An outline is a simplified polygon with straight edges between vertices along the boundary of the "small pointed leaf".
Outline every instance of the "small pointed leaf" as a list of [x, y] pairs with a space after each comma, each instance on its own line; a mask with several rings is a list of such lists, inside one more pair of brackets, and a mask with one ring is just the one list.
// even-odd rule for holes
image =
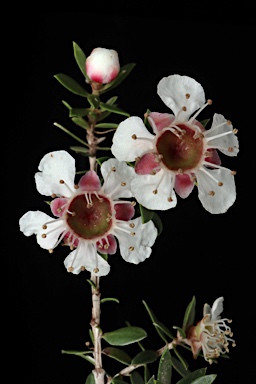
[[140, 352], [133, 358], [133, 359], [131, 363], [133, 365], [139, 365], [151, 363], [157, 360], [158, 356], [157, 352], [153, 350], [145, 350]]
[[185, 377], [191, 373], [192, 372], [188, 369], [185, 369], [183, 364], [176, 358], [173, 355], [172, 357], [172, 365], [175, 370], [183, 377]]
[[119, 303], [119, 300], [115, 298], [104, 298], [99, 301], [102, 303], [104, 303], [108, 301], [114, 301], [118, 303]]
[[168, 336], [172, 339], [175, 339], [174, 335], [170, 332], [168, 328], [162, 323], [158, 321], [154, 322], [153, 325], [157, 328], [158, 328], [162, 331]]
[[153, 375], [146, 384], [157, 384], [157, 381], [155, 379], [154, 375]]
[[[142, 301], [147, 310], [148, 313], [153, 323], [154, 325], [154, 323], [158, 323], [158, 321], [154, 313], [153, 312], [149, 307], [145, 301]], [[168, 341], [164, 334], [159, 327], [156, 327], [156, 330], [159, 335], [165, 343], [168, 343]]]
[[101, 166], [103, 162], [111, 158], [107, 156], [103, 156], [105, 157], [98, 158], [96, 159], [97, 163]]
[[144, 384], [144, 381], [142, 377], [138, 372], [134, 371], [133, 371], [130, 376], [131, 378], [131, 384]]
[[217, 375], [218, 374], [210, 374], [212, 375], [207, 375], [194, 380], [194, 381], [191, 382], [191, 384], [209, 384], [214, 383], [212, 382], [216, 379]]
[[98, 128], [117, 128], [118, 126], [118, 124], [114, 123], [98, 123], [100, 124], [96, 124], [95, 127]]
[[106, 341], [111, 345], [114, 345], [119, 346], [131, 344], [135, 342], [139, 341], [147, 337], [147, 333], [142, 328], [134, 326], [130, 326], [128, 327], [123, 327], [111, 332], [107, 332], [102, 335], [102, 338]]
[[87, 129], [89, 128], [89, 126], [88, 122], [81, 117], [72, 117], [72, 120], [74, 123], [82, 128]]
[[137, 64], [133, 63], [129, 63], [121, 67], [118, 76], [111, 82], [107, 84], [102, 88], [100, 92], [103, 93], [109, 90], [110, 88], [111, 90], [113, 89], [126, 79], [125, 78], [130, 74], [130, 73], [135, 66]]
[[87, 116], [91, 111], [91, 109], [89, 108], [70, 108], [69, 117], [78, 117], [76, 116], [82, 117]]
[[66, 88], [73, 93], [83, 97], [88, 97], [89, 95], [89, 94], [82, 86], [69, 76], [65, 74], [60, 73], [54, 76], [65, 88]]
[[112, 347], [107, 347], [102, 350], [102, 353], [118, 361], [127, 365], [129, 365], [131, 362], [132, 358], [124, 351], [118, 348]]
[[184, 340], [186, 338], [186, 334], [183, 329], [177, 326], [173, 326], [173, 328], [178, 330]]
[[184, 317], [182, 329], [185, 331], [191, 325], [193, 325], [195, 318], [195, 312], [196, 300], [194, 295], [191, 301], [187, 307]]
[[148, 221], [152, 220], [152, 219], [154, 215], [154, 211], [152, 210], [150, 210], [146, 208], [140, 204], [139, 203], [139, 207], [142, 220], [143, 223], [147, 223]]
[[127, 112], [126, 112], [123, 110], [114, 105], [111, 105], [106, 103], [100, 102], [100, 108], [105, 111], [105, 110], [111, 112], [118, 114], [124, 115], [129, 117], [131, 115]]
[[87, 78], [86, 72], [85, 70], [85, 66], [86, 56], [80, 47], [74, 42], [73, 41], [73, 46], [74, 54], [76, 61], [83, 75]]
[[85, 384], [95, 384], [95, 381], [93, 373], [90, 373], [87, 378]]
[[162, 384], [171, 384], [172, 372], [172, 363], [170, 351], [167, 347], [160, 359], [158, 370], [157, 379], [157, 383]]
[[205, 376], [206, 372], [206, 368], [201, 368], [196, 370], [192, 372], [191, 372], [184, 377], [175, 384], [190, 384], [196, 379], [200, 377]]

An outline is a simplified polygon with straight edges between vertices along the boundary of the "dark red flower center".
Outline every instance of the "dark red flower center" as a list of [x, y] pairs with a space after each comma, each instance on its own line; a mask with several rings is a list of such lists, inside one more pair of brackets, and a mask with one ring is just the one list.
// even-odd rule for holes
[[113, 214], [110, 202], [105, 196], [97, 196], [93, 194], [90, 197], [89, 204], [84, 194], [75, 197], [70, 204], [68, 208], [67, 218], [67, 222], [72, 231], [78, 236], [87, 239], [93, 239], [98, 237], [103, 236], [108, 232], [112, 225], [112, 220], [111, 218]]
[[195, 139], [195, 131], [189, 127], [185, 125], [176, 125], [184, 132], [182, 133], [177, 130], [178, 136], [171, 131], [170, 130], [164, 131], [162, 135], [158, 139], [156, 145], [159, 154], [161, 155], [163, 164], [169, 169], [176, 171], [180, 170], [184, 171], [192, 169], [198, 164], [201, 159], [203, 152], [203, 141], [201, 135], [197, 135]]

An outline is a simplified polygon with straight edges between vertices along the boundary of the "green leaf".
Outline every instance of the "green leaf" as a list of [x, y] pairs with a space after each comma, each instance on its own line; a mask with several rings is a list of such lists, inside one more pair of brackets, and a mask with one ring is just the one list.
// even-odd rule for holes
[[113, 345], [119, 345], [119, 346], [131, 344], [135, 342], [139, 341], [147, 337], [147, 333], [142, 328], [134, 326], [130, 326], [128, 327], [123, 327], [111, 332], [107, 332], [102, 335], [102, 338], [110, 344]]
[[88, 122], [81, 117], [72, 117], [72, 120], [74, 123], [82, 128], [87, 129], [89, 128], [89, 126]]
[[172, 339], [175, 339], [175, 337], [164, 324], [158, 321], [157, 321], [153, 323], [154, 326], [158, 328], [162, 331], [168, 336]]
[[189, 369], [185, 369], [183, 364], [177, 359], [173, 356], [172, 357], [172, 365], [175, 370], [183, 377], [185, 377], [191, 373]]
[[142, 377], [138, 372], [134, 371], [133, 371], [130, 376], [131, 378], [131, 384], [144, 384], [144, 381]]
[[100, 91], [102, 93], [103, 93], [111, 89], [111, 90], [118, 86], [119, 84], [125, 80], [125, 79], [130, 73], [135, 66], [137, 64], [133, 63], [129, 63], [121, 67], [118, 76], [111, 82], [105, 85]]
[[82, 86], [69, 76], [65, 74], [60, 73], [56, 75], [53, 76], [63, 85], [63, 86], [73, 93], [86, 98], [90, 95], [89, 94]]
[[177, 326], [173, 326], [173, 328], [178, 330], [181, 335], [183, 339], [186, 338], [186, 334], [183, 329]]
[[96, 124], [95, 127], [100, 128], [117, 128], [118, 126], [118, 124], [114, 123], [98, 123], [100, 124]]
[[72, 108], [70, 107], [69, 117], [78, 117], [76, 116], [82, 117], [87, 116], [91, 111], [91, 109], [89, 108]]
[[131, 115], [127, 112], [126, 112], [123, 110], [114, 105], [111, 105], [106, 103], [100, 102], [100, 107], [103, 111], [107, 111], [118, 114], [124, 115], [129, 117]]
[[133, 365], [142, 365], [146, 364], [151, 363], [157, 360], [158, 356], [157, 352], [153, 350], [146, 350], [139, 352], [133, 359], [131, 363]]
[[120, 379], [117, 379], [115, 378], [111, 380], [111, 383], [114, 384], [127, 384], [127, 382]]
[[[155, 315], [151, 309], [149, 307], [145, 301], [142, 301], [147, 310], [148, 313], [154, 325], [154, 323], [159, 323]], [[160, 327], [156, 327], [156, 330], [159, 335], [165, 343], [168, 343], [168, 341], [164, 334], [159, 328]]]
[[154, 375], [153, 375], [146, 384], [157, 384], [157, 381], [155, 379]]
[[172, 370], [172, 363], [170, 351], [167, 347], [160, 359], [158, 370], [157, 378], [157, 382], [160, 384], [171, 384]]
[[181, 355], [178, 351], [177, 347], [175, 345], [173, 349], [176, 355], [186, 371], [188, 368], [188, 363], [186, 361]]
[[196, 300], [194, 295], [191, 301], [187, 307], [186, 311], [184, 316], [182, 329], [185, 331], [191, 325], [193, 325], [195, 318], [195, 312]]
[[206, 368], [201, 368], [195, 371], [191, 372], [176, 383], [177, 384], [189, 384], [193, 382], [196, 379], [205, 375], [206, 373]]
[[98, 158], [96, 159], [97, 163], [101, 166], [103, 162], [111, 158], [107, 156], [103, 156], [105, 157]]
[[70, 149], [77, 153], [82, 154], [80, 155], [88, 156], [89, 152], [90, 151], [86, 148], [79, 146], [71, 146]]
[[95, 381], [93, 373], [90, 373], [87, 378], [85, 384], [95, 384]]
[[203, 126], [205, 128], [209, 121], [210, 121], [209, 117], [208, 119], [205, 119], [200, 122]]
[[83, 75], [87, 78], [86, 72], [85, 70], [85, 66], [86, 56], [80, 47], [74, 42], [73, 41], [73, 45], [74, 55], [75, 59]]
[[61, 125], [57, 123], [55, 123], [53, 124], [62, 130], [66, 133], [68, 134], [79, 142], [86, 146], [87, 147], [89, 147], [88, 143], [87, 143], [75, 135], [73, 134], [67, 129]]
[[119, 303], [119, 300], [115, 298], [103, 298], [105, 299], [101, 299], [100, 302], [103, 303], [109, 301], [114, 301], [118, 303]]
[[210, 375], [207, 375], [203, 377], [201, 377], [191, 382], [191, 384], [210, 384], [216, 379], [217, 375], [218, 374], [214, 374]]
[[91, 106], [95, 109], [99, 107], [100, 103], [100, 101], [99, 96], [93, 94], [89, 94], [91, 95], [88, 95], [87, 99]]
[[143, 223], [147, 223], [148, 221], [152, 220], [152, 219], [154, 215], [154, 211], [152, 210], [150, 210], [146, 208], [140, 204], [139, 203], [139, 207], [142, 220]]
[[127, 365], [129, 365], [131, 362], [132, 358], [124, 351], [118, 348], [112, 347], [107, 347], [102, 350], [102, 353], [118, 361]]

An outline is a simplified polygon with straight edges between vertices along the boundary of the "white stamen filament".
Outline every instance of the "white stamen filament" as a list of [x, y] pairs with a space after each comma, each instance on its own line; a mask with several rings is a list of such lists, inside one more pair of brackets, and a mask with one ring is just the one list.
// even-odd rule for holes
[[192, 116], [191, 117], [188, 122], [189, 124], [193, 124], [192, 123], [196, 118], [202, 111], [202, 110], [206, 108], [206, 106], [210, 105], [211, 103], [210, 99], [209, 101], [208, 99], [207, 102]]
[[220, 181], [216, 179], [211, 173], [206, 170], [206, 168], [202, 167], [201, 170], [202, 171], [207, 174], [210, 178], [216, 182], [217, 185], [219, 182]]
[[52, 248], [53, 249], [57, 247], [63, 239], [68, 232], [68, 230], [65, 230], [61, 235], [60, 237]]
[[207, 143], [210, 141], [220, 137], [221, 137], [234, 133], [231, 131], [227, 131], [229, 132], [225, 132], [208, 138], [206, 138]]
[[209, 134], [210, 132], [210, 134], [220, 127], [225, 125], [229, 125], [227, 121], [224, 122], [219, 124], [213, 127], [212, 127], [209, 129], [203, 132], [203, 133], [205, 136]]
[[47, 226], [50, 224], [55, 223], [55, 222], [63, 220], [63, 217], [59, 217], [61, 218], [54, 219], [48, 222], [44, 223], [42, 227]]
[[87, 202], [87, 204], [88, 206], [92, 206], [93, 205], [92, 200], [91, 193], [86, 192], [84, 195]]
[[74, 192], [66, 182], [62, 179], [59, 181], [61, 185], [65, 185], [67, 188], [71, 193], [72, 195]]
[[[205, 161], [203, 161], [203, 165], [213, 168], [217, 169], [221, 169], [225, 170], [229, 172], [231, 172], [230, 169], [227, 168], [213, 163]], [[199, 169], [204, 170], [206, 169], [202, 167], [202, 168]]]
[[[180, 128], [175, 126], [173, 127], [168, 127], [164, 128], [161, 132], [168, 131], [172, 132], [176, 137], [180, 138], [181, 134], [182, 136], [183, 130], [179, 129]], [[177, 131], [178, 129], [180, 132], [179, 134]]]
[[74, 256], [71, 264], [70, 267], [66, 268], [69, 270], [71, 268], [73, 268], [73, 265], [77, 255], [80, 248], [80, 241], [78, 245], [78, 247], [72, 252], [74, 252], [73, 256]]
[[[116, 220], [116, 225], [115, 229], [117, 229], [126, 233], [130, 234], [132, 236], [136, 235], [134, 234], [136, 233], [132, 232], [128, 229], [122, 228], [124, 227], [120, 227], [119, 228], [118, 223], [123, 223], [123, 221], [121, 220]], [[126, 222], [129, 223], [129, 221]]]

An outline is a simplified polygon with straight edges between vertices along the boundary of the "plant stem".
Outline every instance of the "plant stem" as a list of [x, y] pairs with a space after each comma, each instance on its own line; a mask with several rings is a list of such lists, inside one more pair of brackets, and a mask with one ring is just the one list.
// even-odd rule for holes
[[99, 282], [100, 278], [94, 275], [91, 275], [91, 280], [95, 286], [92, 286], [92, 317], [90, 325], [91, 325], [94, 339], [94, 351], [95, 367], [93, 371], [94, 378], [95, 380], [95, 384], [104, 384], [105, 372], [102, 366], [102, 361], [101, 340], [100, 317], [100, 295]]

